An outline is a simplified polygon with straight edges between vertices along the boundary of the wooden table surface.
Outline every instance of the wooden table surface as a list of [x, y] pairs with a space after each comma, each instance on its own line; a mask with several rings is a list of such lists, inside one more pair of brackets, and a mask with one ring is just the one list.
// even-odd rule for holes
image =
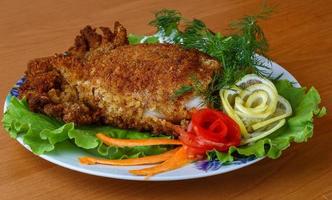
[[[0, 199], [113, 199], [191, 199], [320, 199], [324, 200], [332, 199], [332, 151], [331, 146], [332, 119], [330, 114], [323, 118], [315, 121], [314, 137], [304, 144], [294, 144], [277, 160], [266, 159], [254, 165], [230, 173], [202, 179], [171, 182], [145, 182], [125, 181], [98, 177], [84, 174], [66, 169], [47, 162], [29, 152], [8, 136], [2, 127], [0, 135]], [[28, 61], [33, 58], [51, 55], [56, 52], [62, 52], [70, 46], [79, 29], [88, 24], [98, 26], [112, 25], [115, 20], [119, 20], [130, 32], [141, 34], [153, 32], [153, 28], [146, 23], [153, 18], [152, 13], [162, 8], [172, 8], [180, 10], [185, 16], [198, 18], [206, 22], [213, 31], [224, 31], [228, 22], [247, 14], [254, 13], [260, 9], [261, 1], [256, 0], [208, 1], [197, 0], [185, 1], [140, 0], [132, 1], [91, 0], [59, 1], [42, 0], [28, 1], [11, 0], [0, 2], [0, 81], [1, 106], [9, 89], [24, 72]], [[332, 112], [332, 1], [328, 0], [288, 0], [269, 2], [277, 6], [276, 11], [269, 20], [261, 22], [270, 43], [270, 57], [289, 71], [299, 80], [302, 85], [310, 86], [314, 85], [319, 91], [322, 97], [322, 103]]]

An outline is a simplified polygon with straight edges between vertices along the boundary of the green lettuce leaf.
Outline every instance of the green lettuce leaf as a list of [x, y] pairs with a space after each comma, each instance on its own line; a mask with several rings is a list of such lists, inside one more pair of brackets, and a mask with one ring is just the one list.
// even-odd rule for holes
[[56, 144], [67, 141], [71, 141], [75, 145], [96, 155], [113, 159], [140, 157], [141, 156], [159, 154], [166, 151], [168, 147], [162, 146], [123, 148], [112, 147], [106, 146], [100, 143], [94, 134], [102, 132], [112, 137], [117, 138], [139, 139], [151, 137], [150, 133], [145, 133], [129, 130], [118, 129], [108, 126], [85, 126], [75, 127], [73, 123], [64, 123], [42, 114], [31, 112], [27, 104], [26, 100], [20, 100], [14, 97], [12, 97], [2, 120], [4, 127], [12, 138], [16, 138], [19, 134], [23, 134], [23, 142], [28, 145], [34, 154], [42, 154], [54, 150]]
[[157, 43], [159, 42], [159, 38], [158, 37], [153, 35], [151, 36], [143, 36], [131, 34], [128, 35], [128, 40], [129, 44], [133, 45], [142, 43], [153, 44]]
[[136, 158], [149, 155], [153, 155], [162, 153], [168, 150], [168, 147], [164, 146], [151, 146], [129, 147], [121, 148], [108, 146], [102, 143], [99, 143], [98, 139], [94, 135], [101, 132], [111, 137], [115, 138], [136, 139], [151, 138], [151, 134], [129, 130], [114, 128], [107, 126], [82, 126], [71, 130], [68, 134], [70, 139], [74, 139], [75, 143], [77, 146], [85, 149], [89, 149], [88, 152], [92, 153], [92, 154], [110, 159]]
[[313, 135], [313, 117], [315, 116], [320, 117], [326, 114], [326, 108], [320, 108], [319, 105], [321, 100], [318, 91], [312, 87], [307, 92], [305, 88], [295, 88], [288, 80], [278, 80], [275, 84], [279, 94], [287, 99], [293, 107], [293, 115], [287, 119], [287, 123], [283, 127], [267, 137], [257, 141], [254, 143], [249, 145], [238, 147], [231, 147], [227, 153], [212, 151], [208, 152], [208, 159], [216, 159], [223, 163], [227, 163], [232, 162], [235, 158], [235, 156], [252, 156], [261, 157], [266, 156], [270, 158], [275, 159], [279, 157], [284, 149], [288, 148], [292, 142], [300, 143], [305, 142]]

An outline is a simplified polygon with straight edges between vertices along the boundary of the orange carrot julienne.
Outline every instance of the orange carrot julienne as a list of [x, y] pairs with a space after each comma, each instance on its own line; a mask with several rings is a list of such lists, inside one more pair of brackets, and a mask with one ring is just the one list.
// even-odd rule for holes
[[102, 159], [90, 157], [80, 157], [79, 159], [81, 164], [89, 164], [87, 165], [100, 164], [110, 165], [123, 166], [140, 165], [149, 164], [153, 164], [162, 162], [172, 157], [179, 149], [179, 147], [158, 155], [147, 156], [139, 158], [132, 158], [120, 160], [114, 160]]
[[110, 146], [127, 147], [142, 146], [161, 145], [182, 145], [181, 141], [173, 139], [162, 138], [158, 138], [138, 139], [121, 139], [113, 138], [109, 137], [104, 134], [100, 133], [99, 133], [95, 135], [99, 139], [104, 143]]
[[162, 163], [155, 166], [141, 169], [135, 170], [130, 170], [129, 172], [135, 175], [143, 176], [147, 176], [147, 178], [156, 174], [164, 172], [173, 170], [181, 167], [193, 161], [194, 160], [189, 159], [185, 149], [186, 148], [182, 147], [177, 150], [177, 152], [171, 158]]

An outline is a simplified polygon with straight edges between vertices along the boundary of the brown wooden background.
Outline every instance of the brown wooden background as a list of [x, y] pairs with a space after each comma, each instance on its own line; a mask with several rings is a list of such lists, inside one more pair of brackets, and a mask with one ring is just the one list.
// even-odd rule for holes
[[[315, 122], [315, 135], [308, 143], [292, 145], [278, 160], [266, 159], [252, 166], [226, 174], [195, 180], [171, 182], [139, 182], [115, 180], [87, 175], [56, 166], [33, 155], [9, 137], [1, 127], [0, 137], [0, 199], [135, 199], [276, 199], [332, 199], [332, 150], [331, 145], [332, 119], [330, 115]], [[200, 0], [182, 1], [140, 0], [132, 1], [90, 0], [56, 1], [44, 0], [26, 1], [12, 0], [10, 1], [0, 1], [0, 92], [2, 105], [9, 89], [24, 72], [27, 61], [32, 58], [51, 55], [56, 52], [62, 52], [70, 46], [79, 29], [88, 24], [99, 26], [111, 25], [117, 19], [128, 28], [129, 32], [141, 34], [154, 32], [152, 28], [146, 24], [153, 17], [152, 13], [162, 8], [172, 8], [180, 10], [186, 17], [194, 17], [204, 20], [213, 31], [223, 31], [229, 21], [259, 10], [261, 0], [214, 0], [204, 1]], [[269, 55], [275, 61], [285, 67], [304, 85], [314, 85], [320, 92], [325, 106], [332, 112], [332, 1], [328, 0], [287, 0], [269, 2], [278, 6], [273, 16], [262, 23], [271, 47]]]

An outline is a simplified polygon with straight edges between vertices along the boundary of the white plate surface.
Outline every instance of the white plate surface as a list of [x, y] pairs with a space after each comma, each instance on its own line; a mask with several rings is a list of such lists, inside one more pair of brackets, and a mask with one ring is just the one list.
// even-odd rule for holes
[[[135, 176], [127, 172], [130, 169], [135, 169], [147, 167], [145, 166], [119, 167], [115, 166], [93, 165], [83, 165], [78, 162], [78, 157], [90, 155], [87, 152], [79, 148], [68, 142], [60, 145], [63, 147], [55, 149], [55, 151], [38, 156], [57, 165], [76, 171], [88, 174], [111, 178], [131, 180], [145, 180], [144, 177], [139, 176]], [[239, 169], [257, 162], [264, 158], [252, 158], [250, 159], [245, 159], [233, 162], [232, 164], [226, 165], [221, 165], [217, 162], [200, 161], [186, 166], [182, 168], [150, 177], [148, 180], [153, 181], [163, 181], [180, 180], [191, 179], [210, 176], [220, 174]], [[270, 62], [264, 58], [260, 57], [265, 64], [272, 67], [271, 68], [273, 72], [272, 76], [276, 77], [282, 73], [281, 79], [286, 79], [299, 85], [297, 81], [289, 72], [279, 65], [273, 62]], [[18, 137], [17, 141], [30, 151], [28, 146], [23, 144], [22, 137]], [[9, 99], [7, 97], [5, 104], [5, 108], [7, 107]]]

